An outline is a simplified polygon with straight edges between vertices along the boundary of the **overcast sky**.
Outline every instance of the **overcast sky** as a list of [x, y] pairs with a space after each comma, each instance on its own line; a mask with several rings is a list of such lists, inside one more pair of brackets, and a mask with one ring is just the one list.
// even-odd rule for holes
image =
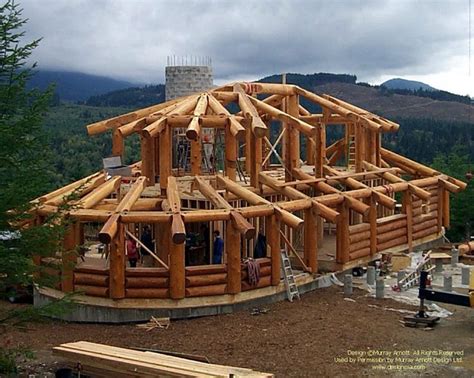
[[346, 0], [335, 1], [261, 0], [184, 1], [170, 0], [17, 0], [24, 9], [23, 15], [30, 19], [25, 28], [29, 39], [43, 37], [40, 47], [36, 49], [33, 57], [42, 69], [56, 69], [102, 75], [136, 82], [163, 83], [167, 56], [208, 56], [212, 58], [215, 82], [219, 84], [228, 81], [257, 79], [270, 74], [285, 72], [309, 73], [326, 72], [357, 74], [358, 80], [378, 84], [389, 78], [398, 77], [423, 81], [437, 88], [474, 96], [474, 42], [471, 49], [471, 77], [469, 77], [469, 0], [380, 0], [368, 1]]

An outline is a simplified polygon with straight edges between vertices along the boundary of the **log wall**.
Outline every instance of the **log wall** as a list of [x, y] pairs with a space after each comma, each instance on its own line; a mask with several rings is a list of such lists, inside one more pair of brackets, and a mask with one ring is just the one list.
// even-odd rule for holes
[[86, 295], [101, 297], [109, 297], [109, 270], [105, 268], [95, 268], [79, 267], [74, 270], [74, 292], [82, 292]]
[[360, 223], [360, 224], [349, 226], [349, 259], [353, 260], [370, 255], [370, 223]]

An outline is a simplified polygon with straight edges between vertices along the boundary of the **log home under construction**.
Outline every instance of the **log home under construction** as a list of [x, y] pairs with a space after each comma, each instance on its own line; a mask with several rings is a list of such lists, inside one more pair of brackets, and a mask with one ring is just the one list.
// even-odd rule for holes
[[[84, 292], [80, 303], [97, 307], [162, 310], [174, 318], [229, 311], [229, 306], [271, 296], [282, 298], [285, 292], [281, 277], [281, 252], [284, 248], [290, 255], [299, 286], [310, 285], [321, 273], [345, 270], [374, 260], [383, 252], [410, 251], [440, 238], [450, 222], [449, 195], [464, 189], [467, 184], [381, 147], [382, 133], [398, 131], [398, 124], [331, 96], [315, 94], [294, 85], [257, 83], [235, 83], [142, 109], [87, 126], [89, 136], [111, 131], [113, 143], [112, 155], [124, 157], [124, 139], [135, 133], [140, 136], [141, 160], [116, 175], [111, 171], [102, 171], [45, 195], [36, 201], [39, 222], [54, 211], [74, 194], [73, 207], [65, 214], [73, 221], [64, 240], [64, 248], [55, 256], [36, 260], [38, 264], [55, 263], [48, 271], [61, 276], [60, 285], [55, 288], [38, 288], [38, 298], [42, 300], [75, 291]], [[145, 224], [150, 227], [155, 241], [153, 251], [148, 251], [154, 262], [151, 266], [128, 267], [124, 240], [129, 236], [140, 244], [140, 235]], [[212, 232], [218, 229], [225, 242], [222, 264], [212, 264]], [[85, 244], [94, 228], [104, 252], [79, 255], [74, 251]], [[251, 286], [243, 259], [255, 256], [261, 270], [259, 280]], [[325, 131], [334, 126], [342, 130], [342, 137], [329, 145]], [[311, 114], [302, 104], [312, 103], [321, 109], [319, 114]], [[195, 235], [208, 240], [207, 245], [192, 242]], [[263, 240], [264, 252], [256, 255], [256, 245]], [[136, 312], [121, 319], [135, 320]], [[207, 307], [207, 312], [192, 312]]]

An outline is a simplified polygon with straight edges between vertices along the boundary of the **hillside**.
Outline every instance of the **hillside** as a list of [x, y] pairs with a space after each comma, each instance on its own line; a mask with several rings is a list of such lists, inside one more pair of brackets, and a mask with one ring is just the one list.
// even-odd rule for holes
[[400, 78], [395, 78], [386, 81], [379, 85], [391, 89], [398, 89], [415, 91], [420, 89], [430, 91], [436, 91], [439, 89], [434, 88], [429, 85], [422, 82], [412, 80], [408, 80]]
[[474, 123], [474, 105], [470, 105], [457, 102], [436, 100], [429, 98], [410, 95], [404, 95], [381, 91], [377, 88], [343, 83], [329, 83], [316, 86], [310, 89], [319, 94], [328, 94], [339, 98], [370, 111], [388, 118], [397, 118], [435, 119], [438, 120]]
[[76, 72], [46, 71], [36, 71], [28, 83], [28, 88], [38, 88], [42, 90], [46, 89], [50, 84], [55, 83], [55, 91], [59, 96], [61, 100], [72, 101], [84, 101], [92, 96], [102, 94], [120, 89], [131, 87], [137, 85], [130, 82], [112, 79], [107, 77], [92, 75]]

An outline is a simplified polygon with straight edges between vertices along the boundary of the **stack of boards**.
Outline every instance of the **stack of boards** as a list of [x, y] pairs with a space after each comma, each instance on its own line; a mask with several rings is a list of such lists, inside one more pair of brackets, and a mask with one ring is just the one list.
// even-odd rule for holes
[[54, 354], [69, 360], [74, 368], [81, 367], [81, 373], [97, 377], [138, 377], [256, 377], [254, 378], [273, 377], [273, 374], [257, 372], [250, 369], [211, 364], [186, 359], [152, 352], [145, 352], [94, 343], [81, 341], [63, 344], [58, 347], [53, 348]]

